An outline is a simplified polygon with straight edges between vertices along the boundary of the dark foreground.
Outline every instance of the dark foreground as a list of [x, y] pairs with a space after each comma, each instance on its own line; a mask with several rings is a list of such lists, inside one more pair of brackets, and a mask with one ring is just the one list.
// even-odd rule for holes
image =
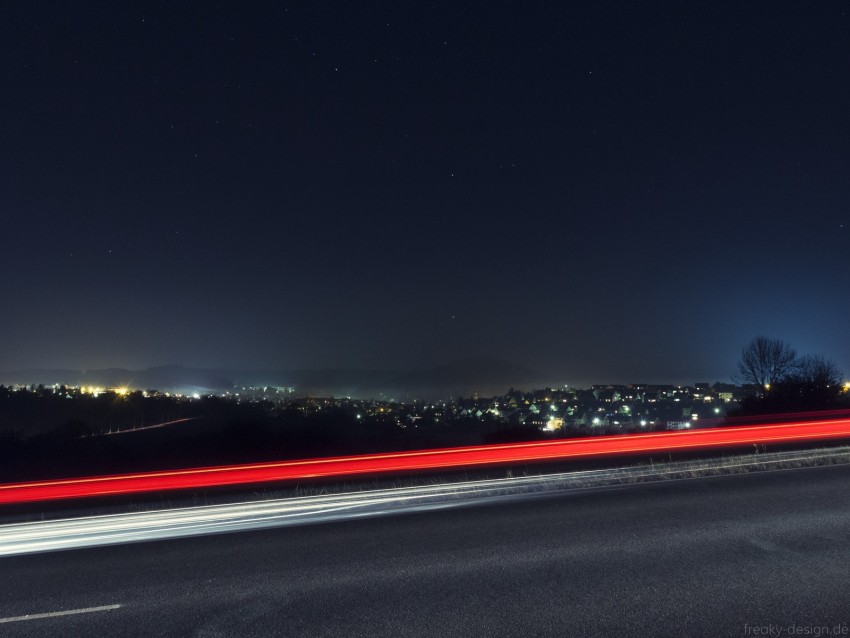
[[62, 616], [0, 623], [1, 635], [395, 636], [406, 635], [709, 636], [790, 635], [850, 635], [850, 466], [839, 466], [644, 485], [353, 522], [0, 559], [0, 619], [114, 605], [121, 608]]

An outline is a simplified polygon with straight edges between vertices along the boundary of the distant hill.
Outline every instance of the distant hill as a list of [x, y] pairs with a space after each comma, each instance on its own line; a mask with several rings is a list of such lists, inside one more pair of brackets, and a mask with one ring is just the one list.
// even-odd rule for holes
[[263, 370], [245, 370], [228, 372], [238, 386], [255, 386], [293, 387], [298, 395], [325, 396], [349, 396], [359, 398], [367, 398], [371, 396], [370, 392], [374, 392], [373, 388], [384, 387], [401, 373], [397, 370], [329, 369], [300, 369], [287, 371]]
[[534, 384], [541, 383], [541, 377], [529, 369], [515, 363], [502, 359], [490, 357], [476, 357], [457, 361], [425, 370], [408, 372], [387, 382], [385, 392], [394, 393], [400, 396], [433, 399], [462, 396], [468, 396], [475, 392], [482, 396], [492, 396], [505, 393], [510, 387], [530, 389]]
[[292, 387], [297, 395], [328, 396], [350, 396], [356, 398], [438, 399], [461, 395], [468, 396], [475, 392], [483, 396], [502, 394], [511, 387], [530, 389], [541, 382], [540, 377], [527, 368], [503, 359], [478, 356], [423, 370], [302, 369], [298, 370], [222, 370], [193, 368], [176, 365], [148, 368], [143, 370], [113, 369], [92, 370], [42, 369], [0, 372], [0, 384], [62, 384], [78, 386], [89, 385], [108, 387], [126, 386], [137, 389], [153, 389], [178, 392], [225, 392], [239, 386], [257, 386]]
[[229, 390], [234, 386], [233, 381], [220, 371], [192, 368], [176, 365], [169, 365], [138, 370], [132, 370], [117, 368], [94, 370], [25, 370], [0, 373], [0, 382], [7, 384], [61, 384], [79, 386], [121, 387], [126, 386], [137, 389], [154, 389], [166, 391], [204, 391], [211, 392]]

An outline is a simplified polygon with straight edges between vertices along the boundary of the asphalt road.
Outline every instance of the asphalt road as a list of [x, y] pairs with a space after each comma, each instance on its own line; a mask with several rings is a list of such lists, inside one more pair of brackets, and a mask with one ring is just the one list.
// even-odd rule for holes
[[[192, 636], [418, 636], [713, 636], [794, 635], [850, 635], [850, 465], [631, 486], [374, 519], [14, 557], [0, 558], [0, 636]], [[45, 615], [90, 609], [68, 615]]]

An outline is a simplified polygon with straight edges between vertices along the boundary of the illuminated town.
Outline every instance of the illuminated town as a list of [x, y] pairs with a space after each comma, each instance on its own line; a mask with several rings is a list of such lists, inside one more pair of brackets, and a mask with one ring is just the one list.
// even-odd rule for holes
[[[79, 402], [99, 401], [113, 410], [122, 403], [169, 405], [175, 412], [195, 415], [212, 401], [254, 406], [270, 417], [290, 416], [311, 417], [325, 413], [366, 423], [392, 424], [400, 429], [433, 427], [474, 420], [497, 426], [523, 428], [559, 435], [670, 430], [713, 426], [738, 407], [738, 400], [746, 394], [747, 388], [730, 384], [695, 383], [691, 386], [630, 384], [626, 385], [595, 385], [586, 389], [566, 387], [525, 391], [512, 389], [500, 396], [482, 398], [476, 391], [467, 397], [456, 397], [443, 401], [366, 400], [347, 397], [325, 397], [301, 396], [294, 387], [240, 387], [227, 392], [203, 394], [196, 392], [188, 394], [122, 387], [20, 385], [0, 386], [0, 401], [7, 401], [14, 395], [23, 393], [46, 400], [64, 399]], [[98, 434], [146, 428], [153, 424], [135, 418], [130, 422], [110, 421]]]

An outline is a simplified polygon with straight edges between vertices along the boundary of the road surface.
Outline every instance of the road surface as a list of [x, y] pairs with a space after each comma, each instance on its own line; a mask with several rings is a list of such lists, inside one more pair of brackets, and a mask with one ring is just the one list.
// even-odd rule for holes
[[331, 636], [533, 636], [722, 636], [781, 635], [850, 635], [850, 465], [609, 488], [423, 513], [243, 533], [2, 558], [0, 564], [0, 635]]

